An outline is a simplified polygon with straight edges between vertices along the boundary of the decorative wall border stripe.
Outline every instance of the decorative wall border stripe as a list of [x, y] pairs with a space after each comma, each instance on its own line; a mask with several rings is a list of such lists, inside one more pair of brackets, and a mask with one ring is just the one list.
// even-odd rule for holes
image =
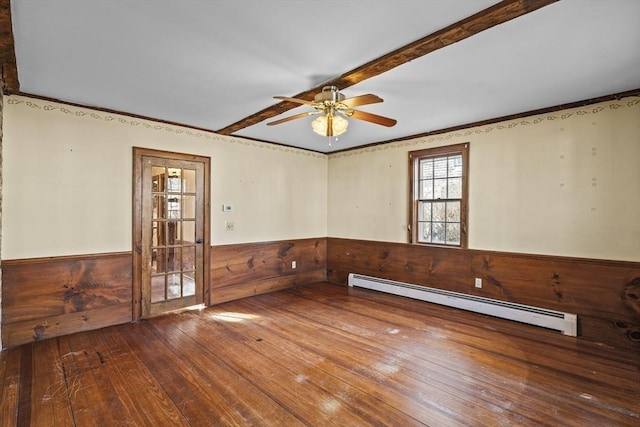
[[249, 146], [257, 148], [318, 158], [326, 158], [326, 154], [291, 147], [230, 136], [226, 136], [200, 130], [196, 130], [185, 127], [158, 122], [111, 113], [103, 113], [83, 107], [74, 107], [57, 103], [14, 95], [7, 97], [7, 104], [45, 111], [61, 113], [67, 116], [73, 116], [81, 118], [89, 118], [106, 122], [111, 122], [133, 127], [139, 127], [154, 131], [162, 131], [179, 135], [185, 135], [194, 138], [202, 138], [216, 142]]
[[559, 120], [565, 120], [578, 116], [591, 116], [605, 111], [616, 110], [623, 108], [632, 108], [640, 105], [640, 96], [634, 96], [616, 101], [608, 101], [587, 106], [567, 109], [552, 113], [533, 115], [527, 118], [519, 118], [491, 124], [470, 127], [465, 129], [399, 141], [377, 144], [371, 146], [328, 154], [330, 159], [352, 156], [393, 149], [402, 149], [409, 147], [423, 145], [452, 140], [465, 139], [472, 135], [487, 134], [496, 131], [510, 130], [515, 128]]
[[429, 136], [380, 144], [333, 153], [327, 154], [264, 142], [218, 134], [201, 130], [195, 130], [190, 128], [110, 113], [103, 114], [98, 111], [83, 107], [73, 107], [58, 103], [38, 100], [22, 96], [13, 95], [8, 97], [7, 103], [11, 105], [18, 105], [45, 111], [53, 111], [78, 117], [85, 117], [108, 122], [114, 122], [135, 127], [140, 126], [146, 129], [157, 131], [163, 131], [196, 138], [204, 138], [210, 141], [251, 146], [258, 148], [296, 154], [316, 158], [327, 158], [332, 159], [346, 157], [393, 149], [398, 149], [458, 139], [463, 139], [474, 134], [478, 135], [498, 131], [510, 130], [514, 128], [539, 124], [545, 122], [568, 119], [575, 116], [585, 116], [594, 115], [602, 112], [624, 108], [632, 108], [640, 105], [640, 96], [633, 96], [616, 101], [610, 101], [545, 114], [533, 115], [528, 118], [519, 118], [502, 122], [467, 128], [463, 130], [447, 132]]

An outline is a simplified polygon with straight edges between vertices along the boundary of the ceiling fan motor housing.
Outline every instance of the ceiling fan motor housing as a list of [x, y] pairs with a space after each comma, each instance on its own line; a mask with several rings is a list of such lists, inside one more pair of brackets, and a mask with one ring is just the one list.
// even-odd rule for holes
[[339, 91], [338, 87], [334, 86], [325, 86], [320, 93], [316, 94], [314, 98], [314, 102], [321, 103], [328, 101], [332, 101], [336, 103], [341, 101], [345, 99], [345, 96], [341, 93]]

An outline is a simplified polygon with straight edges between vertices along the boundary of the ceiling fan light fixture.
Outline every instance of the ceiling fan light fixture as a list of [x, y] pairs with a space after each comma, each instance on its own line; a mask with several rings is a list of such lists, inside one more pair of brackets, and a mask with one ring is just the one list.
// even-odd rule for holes
[[[314, 132], [322, 136], [330, 136], [327, 131], [329, 126], [327, 125], [328, 119], [328, 115], [321, 115], [312, 121], [311, 125]], [[338, 136], [346, 132], [349, 122], [340, 115], [332, 115], [332, 124], [333, 136]]]
[[313, 115], [319, 115], [311, 124], [313, 131], [319, 135], [327, 137], [334, 137], [345, 133], [349, 124], [347, 118], [351, 118], [389, 127], [395, 126], [397, 120], [354, 109], [356, 107], [383, 102], [382, 98], [373, 94], [368, 94], [347, 98], [339, 91], [338, 86], [324, 86], [322, 91], [314, 96], [314, 100], [283, 96], [277, 96], [273, 98], [288, 102], [305, 105], [312, 107], [315, 111], [297, 114], [266, 123], [270, 126]]

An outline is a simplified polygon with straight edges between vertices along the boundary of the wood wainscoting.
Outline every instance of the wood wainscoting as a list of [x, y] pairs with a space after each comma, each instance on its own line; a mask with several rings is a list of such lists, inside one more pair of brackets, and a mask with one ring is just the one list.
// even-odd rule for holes
[[[106, 254], [53, 257], [2, 261], [3, 282], [2, 289], [2, 344], [4, 348], [45, 339], [133, 321], [132, 272], [132, 252]], [[211, 247], [209, 288], [211, 299], [206, 304], [210, 305], [304, 284], [326, 280], [326, 238], [319, 238], [217, 246]], [[296, 261], [296, 269], [292, 268], [292, 261]]]
[[[330, 282], [346, 284], [350, 272], [419, 285], [427, 286], [577, 314], [579, 323], [578, 335], [584, 339], [627, 349], [640, 349], [640, 263], [498, 252], [333, 238], [327, 240], [327, 277]], [[475, 277], [483, 278], [483, 289], [474, 288]]]
[[[212, 247], [210, 269], [211, 291], [211, 298], [210, 305], [300, 285], [326, 280], [326, 238], [310, 238], [312, 239], [289, 240], [270, 242], [225, 245]], [[295, 260], [296, 268], [291, 267]]]
[[[640, 263], [519, 254], [332, 238], [312, 238], [270, 242], [212, 246], [210, 254], [210, 305], [324, 280], [346, 285], [348, 273], [357, 273], [578, 314], [580, 338], [628, 349], [640, 350]], [[132, 321], [132, 268], [131, 253], [119, 253], [2, 261], [2, 330], [3, 348], [44, 339]], [[483, 279], [483, 289], [476, 289], [473, 285], [475, 276]]]
[[25, 343], [132, 321], [132, 269], [130, 252], [120, 253], [42, 258], [2, 261], [3, 284], [2, 289], [2, 347], [10, 347]]

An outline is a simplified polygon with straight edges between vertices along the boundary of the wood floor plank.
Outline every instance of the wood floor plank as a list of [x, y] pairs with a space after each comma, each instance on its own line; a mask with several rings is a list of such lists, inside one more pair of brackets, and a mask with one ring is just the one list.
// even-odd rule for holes
[[184, 426], [188, 425], [181, 412], [170, 399], [154, 376], [140, 360], [135, 353], [126, 343], [118, 331], [119, 328], [112, 327], [96, 332], [99, 336], [102, 350], [110, 370], [111, 380], [122, 401], [128, 406], [136, 425], [147, 426], [160, 426], [164, 425], [179, 426]]
[[0, 387], [0, 425], [5, 426], [12, 426], [17, 425], [18, 405], [20, 378], [21, 348], [12, 348], [14, 349], [5, 350], [0, 353]]
[[[469, 319], [484, 319], [500, 329], [513, 330], [517, 332], [507, 334], [501, 333], [472, 335], [469, 328], [460, 329], [455, 324], [449, 325], [443, 332], [451, 331], [457, 333], [448, 335], [449, 340], [456, 342], [456, 348], [467, 346], [475, 353], [481, 352], [488, 353], [487, 359], [498, 362], [497, 369], [499, 374], [515, 365], [527, 368], [533, 365], [542, 385], [541, 396], [548, 396], [545, 390], [544, 383], [558, 382], [569, 390], [563, 390], [563, 396], [568, 398], [564, 405], [583, 407], [581, 400], [590, 397], [600, 402], [600, 406], [609, 408], [606, 413], [618, 413], [627, 416], [637, 416], [640, 399], [638, 388], [640, 381], [640, 374], [637, 365], [627, 363], [625, 369], [610, 370], [611, 364], [604, 354], [587, 358], [581, 357], [584, 352], [568, 346], [559, 350], [555, 347], [560, 343], [576, 343], [577, 339], [559, 335], [558, 333], [499, 319], [492, 319], [485, 316], [479, 316], [446, 307], [441, 307], [446, 319], [455, 319], [456, 313]], [[403, 313], [401, 323], [411, 322], [420, 312], [414, 313]], [[412, 301], [420, 310], [437, 308], [439, 306]], [[528, 375], [528, 396], [536, 390], [536, 382]], [[380, 304], [378, 313], [371, 316], [375, 317], [385, 313], [389, 316], [389, 305]], [[615, 350], [608, 353], [613, 355], [613, 364], [617, 365], [621, 353]], [[403, 307], [410, 302], [401, 297], [390, 301], [402, 301]], [[538, 335], [538, 340], [527, 340], [530, 335]], [[557, 406], [558, 397], [550, 401]], [[498, 363], [503, 357], [506, 363]], [[413, 325], [407, 330], [414, 331]], [[366, 292], [368, 296], [376, 293]], [[582, 362], [576, 365], [576, 359]], [[574, 381], [577, 375], [580, 381]], [[591, 394], [585, 392], [585, 388], [589, 390]], [[546, 347], [541, 345], [546, 342]], [[635, 361], [640, 361], [636, 356]]]
[[[396, 403], [402, 407], [409, 402], [413, 413], [417, 410], [422, 413], [422, 420], [428, 419], [449, 425], [456, 424], [464, 424], [462, 419], [456, 421], [457, 414], [444, 410], [438, 399], [431, 399], [430, 394], [425, 392], [418, 398], [410, 394], [409, 390], [422, 388], [433, 391], [433, 386], [415, 379], [406, 377], [386, 354], [376, 354], [372, 349], [365, 346], [361, 348], [354, 348], [348, 340], [342, 340], [339, 336], [327, 334], [321, 330], [305, 330], [304, 324], [297, 324], [293, 318], [282, 318], [278, 316], [281, 322], [274, 322], [273, 330], [278, 332], [286, 339], [300, 343], [323, 358], [325, 362], [324, 368], [333, 370], [334, 374], [341, 377], [349, 376], [348, 381], [356, 384], [373, 394], [390, 386], [394, 391], [377, 396], [383, 400], [400, 397]], [[327, 338], [332, 344], [331, 348], [326, 346], [326, 341], [321, 344], [316, 344], [313, 336], [318, 337], [320, 342]], [[457, 402], [463, 406], [466, 402]], [[270, 310], [275, 308], [269, 304]], [[341, 349], [336, 353], [335, 348]], [[247, 310], [255, 310], [254, 307]]]
[[[278, 318], [286, 321], [287, 328], [273, 327], [282, 337], [298, 342], [329, 359], [339, 368], [333, 372], [338, 376], [353, 375], [359, 376], [361, 380], [351, 377], [346, 381], [360, 381], [361, 386], [373, 393], [385, 392], [377, 396], [386, 401], [399, 397], [394, 405], [407, 406], [410, 413], [414, 413], [418, 410], [423, 412], [422, 422], [435, 419], [447, 425], [459, 424], [464, 425], [470, 422], [474, 424], [483, 424], [494, 417], [494, 409], [488, 405], [478, 405], [478, 400], [470, 400], [445, 381], [442, 373], [423, 364], [417, 365], [409, 358], [396, 351], [390, 352], [380, 349], [375, 342], [378, 338], [371, 335], [354, 344], [355, 336], [343, 335], [336, 330], [328, 330], [318, 329], [313, 332], [305, 329], [305, 322], [297, 322], [297, 316], [279, 312]], [[341, 352], [335, 352], [333, 347], [329, 349], [324, 345], [305, 338], [312, 332], [319, 343], [331, 342]], [[519, 423], [523, 421], [521, 416], [504, 411], [503, 418]], [[440, 402], [446, 400], [456, 408], [452, 411]], [[413, 395], [412, 390], [421, 390], [420, 396]], [[454, 383], [467, 385], [456, 377]], [[266, 304], [270, 311], [276, 309], [270, 304]], [[303, 312], [306, 307], [298, 307]], [[320, 315], [314, 312], [314, 318]], [[254, 311], [256, 307], [247, 308]], [[251, 304], [250, 300], [244, 303]], [[348, 322], [349, 318], [343, 320]]]
[[[272, 377], [276, 369], [289, 383], [284, 385], [297, 389], [312, 387], [317, 387], [334, 397], [333, 401], [322, 401], [321, 406], [335, 411], [337, 405], [348, 405], [350, 410], [358, 413], [363, 418], [358, 425], [362, 425], [370, 419], [385, 425], [417, 425], [417, 421], [410, 416], [399, 411], [393, 407], [328, 373], [319, 366], [317, 354], [304, 353], [302, 348], [298, 347], [294, 352], [289, 352], [284, 356], [286, 342], [277, 342], [277, 337], [268, 334], [267, 330], [258, 326], [248, 329], [242, 327], [244, 322], [230, 321], [225, 320], [230, 317], [223, 312], [205, 318], [200, 315], [190, 321], [200, 322], [206, 330], [212, 331], [211, 323], [215, 322], [220, 334], [211, 338], [219, 340], [225, 337], [225, 341], [230, 339], [245, 347], [244, 356], [245, 361], [249, 352], [259, 355], [269, 363]], [[254, 374], [247, 379], [261, 382]], [[253, 321], [249, 321], [244, 324], [255, 325]]]
[[113, 425], [158, 426], [388, 425], [467, 426], [640, 426], [640, 355], [636, 352], [590, 343], [549, 330], [367, 290], [348, 288], [323, 282], [224, 303], [204, 309], [170, 314], [132, 324], [125, 324], [43, 341], [4, 351], [0, 354], [0, 426], [109, 426]]
[[[525, 368], [533, 362], [542, 378], [545, 374], [550, 381], [554, 381], [569, 372], [572, 377], [578, 375], [582, 380], [581, 384], [588, 384], [590, 393], [586, 393], [583, 387], [574, 387], [566, 392], [576, 396], [588, 395], [595, 399], [600, 395], [606, 398], [613, 396], [617, 404], [627, 403], [618, 409], [622, 412], [637, 412], [639, 396], [640, 371], [627, 363], [623, 365], [619, 360], [618, 352], [614, 350], [605, 353], [594, 343], [583, 344], [576, 338], [560, 336], [555, 332], [503, 320], [492, 319], [492, 324], [499, 325], [503, 330], [498, 333], [480, 334], [472, 328], [453, 323], [437, 332], [440, 335], [448, 332], [457, 332], [448, 339], [464, 349], [465, 345], [476, 352], [489, 352], [493, 355], [488, 359], [498, 361], [503, 358], [510, 362], [497, 365], [500, 375], [511, 366], [521, 366]], [[413, 304], [420, 309], [410, 316], [405, 308], [395, 313], [390, 304], [377, 304], [377, 310], [367, 315], [356, 303], [348, 303], [339, 307], [371, 317], [372, 322], [382, 314], [412, 331], [421, 330], [421, 325], [411, 322], [425, 310], [430, 310], [430, 322], [437, 306], [413, 301], [403, 301], [403, 304]], [[468, 313], [445, 307], [438, 309], [445, 313], [444, 317], [450, 322], [458, 313], [469, 319]], [[593, 356], [576, 365], [574, 360], [590, 349], [598, 349]], [[549, 342], [554, 342], [554, 349], [560, 343], [574, 343], [563, 347], [561, 351], [549, 351]], [[568, 380], [565, 385], [571, 388], [574, 382]], [[512, 330], [515, 332], [505, 334], [504, 330]], [[518, 349], [526, 349], [525, 356]], [[488, 319], [485, 315], [474, 318]], [[529, 339], [535, 335], [539, 339]], [[610, 384], [617, 384], [614, 389]]]
[[[587, 351], [595, 357], [591, 358], [578, 366], [570, 363], [571, 369], [582, 369], [582, 373], [590, 373], [594, 371], [605, 372], [609, 366], [615, 366], [617, 372], [625, 369], [629, 375], [624, 377], [633, 379], [633, 374], [638, 375], [638, 371], [619, 359], [617, 354], [628, 354], [609, 349], [596, 343], [585, 342], [575, 338], [565, 337], [559, 341], [557, 332], [504, 320], [491, 319], [496, 323], [501, 325], [500, 333], [505, 335], [518, 344], [525, 345], [533, 353], [543, 358], [549, 353], [545, 351], [540, 351], [552, 341], [555, 347], [561, 346], [566, 351], [574, 353]], [[430, 327], [434, 326], [438, 320], [448, 322], [441, 328], [446, 331], [453, 330], [467, 336], [465, 332], [469, 325], [486, 329], [486, 320], [490, 317], [481, 315], [470, 316], [467, 312], [446, 307], [442, 307], [404, 298], [391, 301], [376, 303], [379, 311], [384, 312], [387, 319], [397, 318], [402, 324], [411, 321], [412, 317], [406, 314], [413, 309], [419, 315], [429, 310]], [[369, 300], [374, 300], [379, 293], [354, 290], [349, 293], [359, 293], [360, 297]], [[360, 312], [357, 304], [347, 302], [346, 304], [341, 304], [339, 308]], [[305, 289], [299, 288], [294, 291], [304, 294]], [[556, 367], [556, 361], [552, 360], [551, 364]], [[496, 352], [502, 352], [506, 349], [502, 348]], [[490, 347], [495, 349], [495, 343]], [[402, 305], [395, 306], [394, 302]], [[410, 327], [417, 327], [414, 323]]]
[[[528, 344], [534, 342], [546, 345], [552, 344], [554, 348], [563, 349], [579, 352], [584, 351], [594, 356], [598, 356], [607, 364], [614, 364], [620, 369], [625, 369], [631, 372], [636, 371], [635, 367], [629, 365], [629, 351], [625, 349], [617, 349], [598, 343], [566, 337], [558, 340], [558, 332], [510, 321], [503, 320], [452, 308], [431, 304], [408, 298], [401, 297], [397, 298], [381, 292], [374, 292], [357, 288], [348, 288], [349, 299], [366, 301], [376, 303], [391, 314], [396, 313], [402, 316], [409, 312], [428, 313], [430, 325], [439, 325], [447, 331], [450, 326], [462, 332], [466, 327], [470, 326], [492, 331], [499, 330], [499, 332], [510, 336], [523, 338]], [[337, 298], [332, 298], [329, 294], [325, 295], [316, 293], [313, 287], [299, 287], [290, 291], [306, 297], [327, 303]]]
[[326, 425], [340, 422], [346, 425], [367, 425], [371, 424], [362, 415], [340, 404], [339, 395], [331, 393], [315, 384], [308, 382], [302, 385], [294, 380], [300, 375], [289, 367], [276, 364], [259, 351], [254, 351], [225, 331], [218, 328], [207, 328], [209, 333], [201, 338], [208, 348], [225, 359], [230, 366], [253, 384], [260, 388], [273, 399], [307, 425]]
[[[621, 380], [626, 381], [626, 386], [633, 388], [636, 379], [640, 379], [638, 371], [627, 362], [623, 363], [618, 360], [614, 351], [600, 352], [601, 347], [594, 343], [582, 343], [577, 339], [569, 337], [559, 337], [557, 332], [549, 331], [531, 326], [492, 318], [492, 324], [501, 325], [500, 335], [506, 336], [507, 340], [495, 341], [490, 337], [496, 333], [483, 336], [475, 332], [468, 334], [469, 326], [487, 329], [484, 320], [490, 317], [479, 315], [469, 316], [469, 313], [460, 310], [428, 304], [404, 298], [388, 300], [386, 304], [381, 303], [369, 304], [363, 309], [361, 304], [349, 301], [339, 304], [340, 309], [352, 311], [371, 318], [375, 321], [380, 315], [384, 315], [385, 319], [407, 327], [411, 330], [423, 330], [421, 321], [414, 321], [425, 313], [429, 315], [429, 330], [438, 324], [434, 316], [446, 319], [449, 323], [440, 327], [439, 335], [451, 330], [457, 333], [449, 339], [460, 341], [460, 345], [468, 345], [471, 338], [484, 341], [475, 347], [493, 351], [498, 355], [508, 355], [511, 348], [526, 347], [533, 356], [537, 357], [536, 363], [545, 363], [549, 369], [560, 369], [569, 368], [574, 372], [589, 375], [596, 371], [603, 375], [609, 375], [609, 369], [613, 367], [617, 373], [626, 371], [626, 374], [601, 379], [603, 383]], [[550, 353], [546, 349], [551, 341], [555, 348], [564, 343], [563, 350], [576, 354], [581, 351], [589, 351], [593, 356], [576, 367], [574, 363], [569, 363], [549, 357]], [[379, 293], [366, 291], [360, 294], [367, 299], [373, 298]], [[321, 294], [315, 296], [314, 301], [331, 304], [331, 301], [323, 301]], [[476, 319], [475, 324], [465, 324], [465, 319]], [[400, 301], [402, 306], [395, 307], [389, 301]], [[289, 292], [303, 293], [309, 291], [301, 288]], [[452, 322], [459, 315], [460, 321]], [[416, 308], [413, 315], [411, 305]], [[629, 391], [624, 389], [625, 394]]]
[[52, 339], [33, 343], [33, 380], [31, 418], [31, 425], [74, 426], [74, 421], [70, 406], [57, 339]]
[[33, 346], [29, 345], [21, 347], [20, 364], [20, 384], [18, 388], [19, 393], [18, 398], [17, 425], [21, 427], [31, 425], [32, 399], [33, 362]]
[[126, 404], [122, 401], [118, 392], [112, 381], [113, 375], [109, 368], [112, 364], [109, 364], [99, 340], [94, 332], [90, 332], [82, 334], [74, 334], [68, 337], [70, 346], [73, 350], [71, 356], [74, 360], [76, 370], [82, 377], [82, 388], [77, 392], [87, 394], [87, 400], [94, 402], [93, 412], [101, 419], [107, 420], [115, 425], [124, 426], [132, 426], [137, 425], [134, 414]]
[[[616, 422], [621, 419], [625, 419], [631, 416], [637, 416], [638, 411], [637, 386], [635, 392], [631, 388], [629, 395], [625, 395], [619, 391], [615, 399], [616, 405], [607, 401], [612, 394], [608, 393], [601, 394], [602, 397], [596, 397], [581, 390], [562, 390], [561, 394], [550, 399], [547, 390], [546, 382], [552, 384], [557, 378], [559, 373], [554, 370], [549, 372], [543, 368], [536, 372], [540, 377], [539, 383], [526, 382], [526, 401], [530, 401], [535, 393], [540, 399], [533, 403], [539, 408], [546, 405], [551, 411], [553, 420], [549, 421], [552, 426], [554, 420], [562, 417], [562, 413], [558, 413], [558, 406], [570, 409], [571, 407], [583, 408], [582, 400], [590, 398], [595, 399], [602, 404], [592, 407], [590, 411], [580, 410], [581, 416], [571, 418], [576, 418], [573, 425], [585, 425], [582, 423], [593, 421], [601, 418], [603, 423]], [[499, 360], [503, 357], [492, 350], [487, 350], [491, 355], [482, 355], [483, 351], [471, 346], [456, 366], [464, 366], [481, 357], [488, 361]], [[301, 317], [307, 317], [317, 322], [322, 322], [322, 308], [314, 309], [310, 306], [306, 306], [295, 312], [289, 320], [295, 321]], [[361, 332], [363, 339], [370, 342], [376, 328], [368, 329], [371, 324], [380, 316], [384, 316], [384, 312], [370, 315], [368, 321], [362, 323], [367, 331]], [[499, 371], [512, 367], [520, 362], [516, 357], [507, 358], [506, 363], [500, 363], [497, 369], [498, 377], [503, 374]], [[353, 325], [347, 325], [330, 317], [325, 323], [339, 328], [344, 327], [353, 332]], [[514, 400], [504, 399], [505, 405], [494, 409], [506, 412], [511, 405], [515, 401], [522, 403], [522, 399]], [[521, 368], [521, 374], [516, 373], [516, 377], [528, 380], [530, 375], [525, 363]], [[276, 303], [272, 300], [283, 296], [275, 294], [264, 298], [270, 298], [267, 305], [272, 308]], [[480, 363], [477, 371], [484, 375], [490, 366]], [[465, 342], [458, 342], [448, 352], [465, 347]], [[287, 304], [286, 309], [292, 310], [297, 304]], [[384, 334], [376, 336], [376, 341], [386, 338]], [[495, 341], [487, 343], [485, 348], [491, 348]], [[385, 346], [395, 346], [394, 342], [387, 342]], [[621, 397], [626, 405], [619, 406]], [[589, 380], [588, 385], [593, 386], [596, 382]], [[409, 319], [414, 318], [417, 313], [412, 316], [405, 316]], [[599, 409], [603, 407], [607, 407], [606, 412]], [[384, 325], [377, 328], [379, 330], [384, 330]], [[523, 387], [516, 385], [515, 391]], [[486, 387], [480, 387], [481, 390], [486, 391]], [[559, 406], [558, 400], [564, 399]], [[474, 395], [465, 392], [469, 397]], [[358, 320], [351, 323], [358, 324]], [[528, 358], [521, 353], [521, 357]], [[433, 352], [433, 347], [428, 350]]]
[[60, 346], [60, 356], [63, 372], [65, 389], [70, 405], [75, 425], [92, 425], [97, 420], [106, 420], [110, 419], [110, 415], [92, 373], [88, 368], [85, 360], [84, 349], [80, 348], [74, 346], [72, 341], [74, 336], [70, 335], [56, 338]]
[[96, 422], [93, 412], [93, 404], [90, 394], [86, 392], [92, 385], [87, 377], [79, 368], [75, 360], [75, 356], [69, 342], [69, 336], [54, 338], [58, 343], [60, 354], [60, 360], [64, 384], [64, 391], [67, 397], [75, 425], [91, 425]]
[[189, 424], [194, 425], [206, 425], [210, 423], [224, 425], [238, 425], [244, 422], [236, 411], [231, 411], [224, 405], [224, 401], [215, 389], [211, 387], [191, 368], [190, 363], [181, 359], [166, 345], [164, 341], [157, 338], [143, 322], [121, 332], [133, 350], [157, 379], [173, 403], [178, 407]]
[[[194, 320], [189, 317], [180, 319], [171, 318], [159, 319], [146, 325], [153, 330], [156, 336], [162, 335], [162, 340], [169, 345], [178, 358], [189, 365], [208, 385], [220, 395], [220, 402], [219, 409], [221, 413], [218, 420], [250, 425], [285, 425], [289, 426], [302, 425], [300, 421], [239, 374], [232, 369], [207, 346], [202, 344], [199, 334], [194, 336], [193, 331]], [[204, 333], [210, 333], [210, 329], [203, 329]], [[182, 328], [186, 329], [191, 335], [187, 334]]]

